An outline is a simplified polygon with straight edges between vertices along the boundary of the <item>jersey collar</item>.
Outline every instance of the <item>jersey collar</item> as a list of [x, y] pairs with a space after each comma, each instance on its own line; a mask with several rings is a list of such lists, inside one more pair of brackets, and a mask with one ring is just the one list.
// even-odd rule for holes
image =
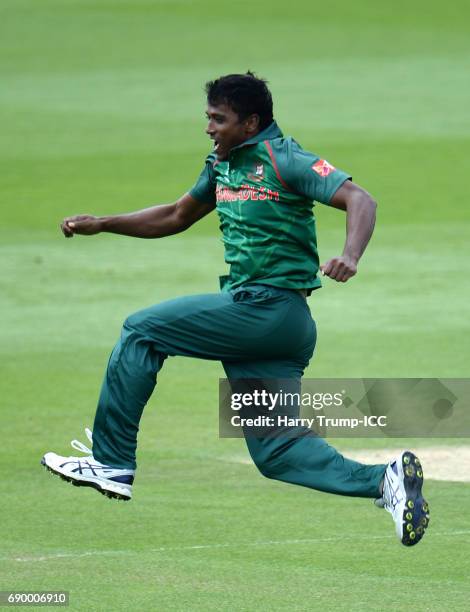
[[257, 133], [256, 135], [231, 149], [231, 152], [246, 146], [256, 144], [265, 140], [271, 140], [283, 136], [282, 132], [274, 120], [271, 124], [262, 131]]

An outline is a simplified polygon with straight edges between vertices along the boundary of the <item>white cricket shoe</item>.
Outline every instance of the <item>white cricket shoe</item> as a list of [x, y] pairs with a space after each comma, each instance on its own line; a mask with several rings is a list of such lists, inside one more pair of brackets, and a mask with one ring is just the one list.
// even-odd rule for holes
[[[64, 457], [51, 452], [45, 454], [40, 463], [48, 470], [76, 486], [87, 486], [92, 487], [107, 497], [123, 500], [130, 500], [132, 496], [132, 485], [134, 480], [135, 470], [116, 468], [101, 463], [93, 457], [92, 450], [77, 440], [73, 440], [71, 444], [73, 448], [87, 455], [83, 457]], [[86, 427], [85, 432], [91, 444], [92, 442], [92, 431]]]
[[389, 463], [385, 471], [382, 497], [375, 501], [376, 506], [385, 508], [392, 516], [395, 523], [397, 536], [405, 546], [412, 546], [419, 542], [429, 524], [429, 507], [426, 501], [422, 496], [423, 473], [420, 461], [411, 451], [405, 451], [395, 460]]

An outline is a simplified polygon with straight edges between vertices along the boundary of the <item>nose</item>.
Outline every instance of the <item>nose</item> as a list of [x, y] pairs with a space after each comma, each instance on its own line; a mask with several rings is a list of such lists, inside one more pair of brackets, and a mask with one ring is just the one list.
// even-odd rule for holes
[[208, 124], [206, 130], [205, 130], [207, 134], [211, 136], [215, 135], [215, 132], [212, 120], [208, 120]]

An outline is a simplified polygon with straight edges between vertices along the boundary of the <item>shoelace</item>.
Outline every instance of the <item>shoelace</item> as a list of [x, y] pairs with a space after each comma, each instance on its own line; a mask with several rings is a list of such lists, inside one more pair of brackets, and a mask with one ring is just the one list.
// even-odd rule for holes
[[[392, 512], [394, 511], [397, 505], [401, 501], [401, 497], [398, 496], [399, 490], [399, 483], [395, 481], [390, 477], [387, 470], [384, 476], [384, 485], [383, 492], [384, 508]], [[392, 468], [393, 478], [396, 477], [395, 473]]]
[[[79, 441], [77, 440], [71, 440], [71, 445], [74, 449], [84, 453], [88, 455], [92, 455], [92, 450]], [[85, 432], [88, 439], [91, 444], [92, 444], [92, 432], [89, 428], [85, 428]]]
[[388, 468], [384, 476], [383, 493], [383, 497], [382, 497], [385, 509], [389, 509], [393, 508], [392, 499], [393, 501], [393, 491], [392, 486], [393, 484], [388, 474]]

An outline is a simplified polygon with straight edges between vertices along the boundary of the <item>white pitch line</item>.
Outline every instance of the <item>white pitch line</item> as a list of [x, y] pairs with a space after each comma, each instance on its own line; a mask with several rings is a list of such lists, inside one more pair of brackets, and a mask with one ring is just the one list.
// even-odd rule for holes
[[[160, 547], [142, 551], [119, 550], [109, 551], [87, 551], [80, 553], [57, 553], [35, 557], [1, 557], [0, 561], [33, 562], [32, 563], [66, 558], [75, 559], [94, 556], [139, 555], [143, 554], [199, 550], [211, 550], [226, 548], [261, 547], [268, 546], [313, 544], [335, 542], [342, 542], [346, 540], [357, 540], [364, 541], [368, 540], [395, 539], [394, 535], [384, 535], [382, 536], [335, 536], [323, 538], [272, 540], [258, 542], [232, 543], [221, 543], [167, 547]], [[470, 535], [470, 530], [458, 530], [449, 532], [432, 533], [431, 537], [451, 537], [463, 535]]]

